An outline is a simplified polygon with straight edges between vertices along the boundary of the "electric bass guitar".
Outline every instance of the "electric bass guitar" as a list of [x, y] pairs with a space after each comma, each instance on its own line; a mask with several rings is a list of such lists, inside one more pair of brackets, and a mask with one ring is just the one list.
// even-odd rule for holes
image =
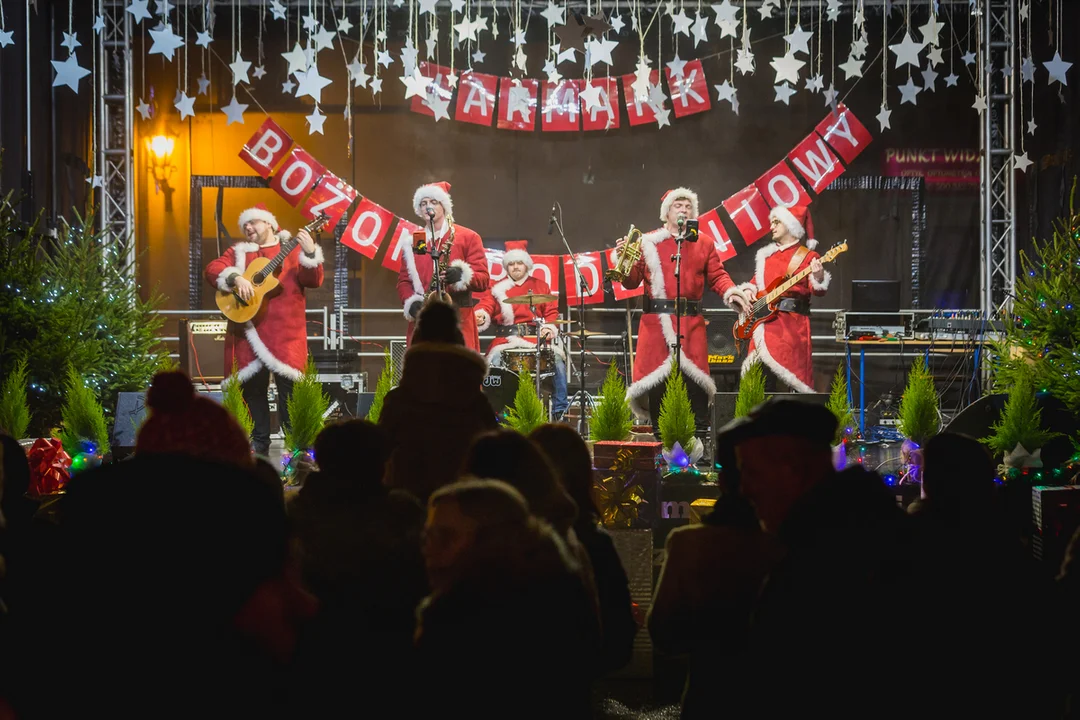
[[[748, 311], [740, 315], [733, 328], [733, 334], [741, 353], [742, 343], [751, 339], [756, 328], [760, 325], [774, 320], [780, 314], [779, 305], [785, 292], [812, 273], [809, 266], [789, 277], [779, 277], [758, 294]], [[831, 262], [840, 254], [848, 250], [846, 240], [829, 249], [820, 259], [823, 264]]]
[[[217, 290], [216, 303], [223, 316], [236, 323], [244, 323], [256, 316], [262, 306], [264, 297], [280, 285], [275, 273], [287, 257], [300, 244], [295, 238], [281, 242], [281, 248], [274, 258], [257, 257], [247, 263], [243, 275], [254, 286], [254, 295], [248, 300], [242, 299], [235, 288], [229, 291]], [[302, 228], [314, 235], [325, 226], [330, 218], [321, 212], [314, 220]]]

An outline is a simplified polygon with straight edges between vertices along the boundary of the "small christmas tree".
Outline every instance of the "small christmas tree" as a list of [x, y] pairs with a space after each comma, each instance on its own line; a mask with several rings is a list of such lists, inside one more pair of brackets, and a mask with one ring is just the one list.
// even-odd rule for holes
[[997, 455], [1012, 453], [1019, 445], [1030, 454], [1042, 448], [1046, 443], [1061, 434], [1043, 430], [1041, 412], [1036, 401], [1032, 368], [1022, 366], [1014, 377], [1015, 381], [1010, 391], [1000, 418], [991, 428], [992, 434], [981, 440]]
[[321, 383], [318, 379], [313, 361], [309, 356], [303, 374], [294, 382], [291, 395], [287, 401], [290, 426], [286, 429], [284, 439], [285, 449], [292, 457], [306, 452], [313, 446], [315, 439], [324, 426], [326, 414], [330, 404], [330, 398], [323, 390]]
[[908, 376], [908, 382], [899, 406], [899, 430], [908, 439], [921, 446], [931, 437], [937, 434], [940, 423], [938, 397], [934, 384], [933, 378], [921, 358], [914, 361]]
[[738, 393], [735, 405], [734, 417], [738, 418], [749, 414], [754, 407], [764, 402], [766, 394], [764, 373], [760, 362], [753, 362], [742, 375], [739, 382]]
[[683, 377], [681, 372], [673, 371], [668, 375], [658, 418], [658, 423], [663, 449], [669, 452], [677, 442], [687, 453], [694, 446], [695, 420]]
[[591, 419], [590, 426], [591, 439], [595, 441], [623, 441], [629, 437], [633, 424], [632, 412], [626, 397], [626, 388], [615, 364], [613, 362], [609, 367], [601, 390], [602, 399]]
[[28, 376], [26, 358], [20, 358], [6, 378], [0, 391], [0, 430], [17, 439], [23, 438], [30, 423], [30, 414], [27, 402], [27, 390]]
[[524, 435], [528, 435], [536, 428], [543, 424], [546, 420], [543, 404], [538, 396], [533, 378], [527, 370], [519, 375], [519, 382], [513, 406], [507, 413], [506, 418], [507, 423], [510, 427]]
[[234, 357], [229, 381], [223, 384], [223, 405], [238, 423], [246, 435], [250, 436], [254, 425], [249, 409], [243, 397], [242, 384], [236, 378], [238, 371], [237, 363]]
[[1074, 207], [1076, 182], [1074, 178], [1068, 215], [1055, 221], [1053, 238], [1034, 242], [1031, 256], [1022, 251], [1019, 258], [1020, 270], [1016, 278], [1011, 315], [1006, 318], [1004, 339], [995, 345], [993, 361], [995, 392], [1010, 394], [1024, 368], [1030, 369], [1034, 389], [1048, 393], [1062, 401], [1074, 412], [1080, 411], [1080, 215]]
[[[108, 433], [103, 409], [94, 392], [85, 383], [74, 367], [70, 365], [65, 384], [65, 403], [62, 409], [62, 427], [59, 437], [65, 451], [73, 458], [82, 452], [102, 456], [109, 453]], [[87, 443], [91, 443], [93, 447], [88, 447]]]
[[838, 426], [833, 445], [838, 445], [845, 440], [851, 439], [856, 433], [854, 413], [849, 403], [848, 396], [848, 386], [843, 366], [837, 369], [832, 382], [827, 408], [833, 413], [838, 422]]
[[392, 358], [388, 348], [384, 354], [384, 365], [379, 377], [375, 388], [374, 395], [367, 417], [370, 422], [377, 423], [380, 416], [386, 394], [393, 388], [393, 377], [394, 371]]

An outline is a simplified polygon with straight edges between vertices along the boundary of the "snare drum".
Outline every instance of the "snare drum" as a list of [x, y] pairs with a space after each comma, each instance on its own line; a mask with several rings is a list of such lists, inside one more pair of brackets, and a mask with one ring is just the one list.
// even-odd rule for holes
[[507, 369], [495, 367], [490, 367], [482, 385], [482, 390], [491, 405], [493, 410], [498, 417], [502, 418], [507, 410], [513, 407], [514, 402], [519, 383], [518, 376]]
[[537, 372], [537, 360], [539, 359], [539, 372], [543, 374], [554, 372], [554, 353], [550, 346], [540, 348], [539, 358], [535, 350], [522, 348], [507, 348], [502, 351], [502, 364], [508, 369], [516, 373], [528, 372], [535, 376]]

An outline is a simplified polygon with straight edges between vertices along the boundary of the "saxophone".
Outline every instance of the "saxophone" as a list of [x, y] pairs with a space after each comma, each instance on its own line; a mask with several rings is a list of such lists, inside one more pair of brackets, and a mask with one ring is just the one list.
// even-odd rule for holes
[[428, 290], [425, 296], [425, 304], [431, 296], [438, 293], [439, 298], [445, 302], [453, 304], [451, 297], [442, 283], [442, 279], [449, 266], [449, 258], [455, 239], [455, 228], [452, 220], [448, 215], [445, 220], [449, 225], [448, 236], [446, 241], [440, 249], [438, 260], [434, 263], [432, 275]]
[[642, 255], [641, 247], [642, 237], [641, 231], [631, 224], [623, 250], [619, 256], [615, 267], [605, 271], [605, 279], [624, 282], [636, 263], [641, 259]]

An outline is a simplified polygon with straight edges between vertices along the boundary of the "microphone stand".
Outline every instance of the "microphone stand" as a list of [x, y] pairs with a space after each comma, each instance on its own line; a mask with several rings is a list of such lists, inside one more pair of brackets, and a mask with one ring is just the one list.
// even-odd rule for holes
[[[585, 388], [586, 384], [585, 371], [585, 345], [586, 341], [584, 319], [585, 298], [588, 290], [588, 283], [580, 269], [579, 261], [576, 254], [570, 247], [563, 230], [560, 219], [553, 217], [555, 225], [566, 248], [572, 259], [579, 282], [578, 296], [579, 328], [579, 385], [578, 396], [579, 412], [578, 433], [584, 437], [585, 433]], [[559, 208], [561, 216], [561, 206]]]
[[681, 372], [681, 348], [682, 342], [681, 321], [683, 313], [683, 306], [681, 302], [681, 274], [682, 244], [685, 238], [685, 225], [680, 223], [678, 235], [675, 239], [677, 248], [676, 252], [671, 258], [674, 263], [674, 275], [676, 286], [675, 311], [676, 321], [676, 337], [674, 347], [674, 361], [673, 372]]
[[441, 256], [441, 252], [436, 235], [434, 223], [434, 212], [429, 210], [428, 217], [428, 224], [430, 228], [431, 236], [431, 247], [430, 254], [432, 258], [433, 268], [433, 277], [435, 281], [436, 297], [441, 301], [444, 293], [443, 280], [439, 272], [439, 260]]

